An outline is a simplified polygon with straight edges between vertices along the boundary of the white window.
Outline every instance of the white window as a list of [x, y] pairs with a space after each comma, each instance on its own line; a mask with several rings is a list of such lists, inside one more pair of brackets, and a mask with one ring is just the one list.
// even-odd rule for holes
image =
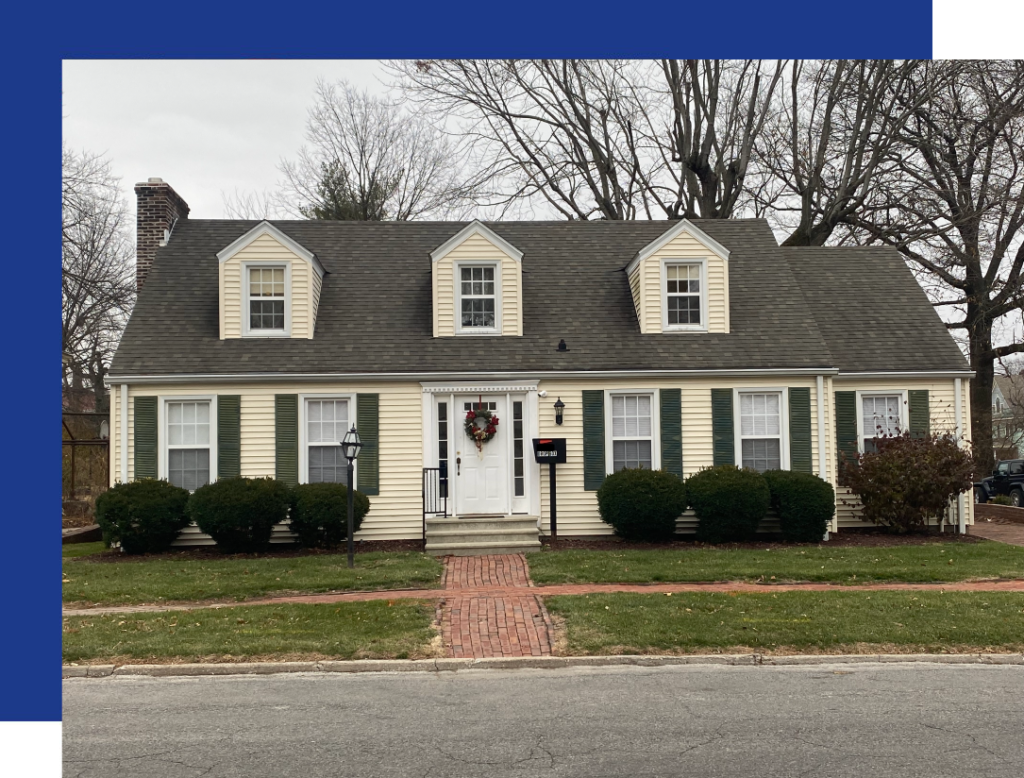
[[492, 263], [485, 265], [458, 265], [458, 299], [459, 330], [463, 332], [495, 332], [499, 329], [498, 306], [498, 267]]
[[663, 323], [665, 330], [707, 330], [706, 282], [705, 261], [686, 262], [670, 260], [664, 262], [662, 287], [663, 305]]
[[192, 491], [212, 481], [212, 445], [211, 400], [183, 400], [179, 401], [167, 401], [165, 407], [166, 429], [166, 478], [174, 485]]
[[349, 399], [306, 399], [305, 443], [307, 470], [307, 483], [327, 482], [346, 483], [347, 460], [344, 456], [341, 447], [341, 442], [350, 428], [351, 408]]
[[655, 469], [654, 455], [654, 421], [652, 413], [652, 395], [648, 394], [611, 395], [611, 431], [613, 472], [617, 472], [625, 468], [638, 468]]
[[740, 423], [740, 454], [742, 467], [763, 472], [767, 470], [784, 469], [783, 409], [783, 392], [740, 392], [739, 397]]
[[289, 274], [286, 266], [245, 265], [246, 289], [245, 331], [249, 334], [258, 335], [280, 335], [287, 334], [289, 330], [289, 307], [287, 297]]
[[891, 395], [861, 395], [861, 452], [866, 453], [877, 451], [877, 438], [884, 436], [900, 434], [902, 429], [901, 422], [902, 395], [898, 394]]

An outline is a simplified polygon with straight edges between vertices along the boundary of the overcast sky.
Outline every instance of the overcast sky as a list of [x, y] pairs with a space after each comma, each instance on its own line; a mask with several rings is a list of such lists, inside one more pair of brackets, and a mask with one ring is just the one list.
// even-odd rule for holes
[[385, 71], [377, 61], [251, 60], [241, 61], [97, 60], [71, 60], [63, 62], [63, 139], [74, 149], [106, 153], [134, 210], [133, 184], [157, 176], [170, 183], [189, 205], [194, 218], [225, 218], [222, 192], [272, 190], [279, 179], [277, 165], [282, 157], [293, 157], [301, 146], [307, 109], [312, 103], [316, 78], [345, 79], [368, 90], [384, 92]]

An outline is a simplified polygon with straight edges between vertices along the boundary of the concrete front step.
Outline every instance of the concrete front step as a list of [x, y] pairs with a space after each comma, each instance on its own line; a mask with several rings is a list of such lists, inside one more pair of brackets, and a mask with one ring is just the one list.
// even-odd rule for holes
[[426, 526], [428, 534], [433, 531], [463, 531], [494, 530], [525, 531], [537, 529], [538, 520], [536, 516], [515, 516], [468, 518], [447, 517], [443, 518], [426, 518]]
[[470, 543], [507, 542], [532, 542], [538, 540], [538, 532], [536, 526], [528, 529], [517, 530], [495, 529], [474, 529], [443, 531], [428, 529], [426, 536], [426, 544], [445, 545], [449, 543]]
[[425, 552], [430, 555], [441, 556], [453, 555], [460, 556], [496, 554], [510, 554], [523, 553], [540, 550], [541, 546], [539, 539], [532, 541], [524, 541], [508, 542], [504, 541], [486, 542], [456, 542], [432, 543], [428, 540], [425, 547]]

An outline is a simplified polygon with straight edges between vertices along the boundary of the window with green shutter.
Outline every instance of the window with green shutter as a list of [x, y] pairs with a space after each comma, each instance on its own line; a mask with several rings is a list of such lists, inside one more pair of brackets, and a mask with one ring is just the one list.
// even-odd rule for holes
[[217, 400], [217, 479], [240, 477], [240, 395], [218, 395]]
[[723, 389], [711, 389], [713, 444], [713, 465], [730, 465], [735, 464], [735, 451], [733, 401], [733, 392], [731, 388]]
[[908, 390], [908, 403], [909, 431], [913, 437], [926, 437], [930, 431], [930, 409], [929, 390]]
[[810, 389], [806, 387], [792, 387], [788, 389], [789, 401], [790, 466], [791, 471], [813, 473], [812, 458], [811, 412]]
[[858, 453], [858, 432], [856, 391], [836, 391], [834, 400], [835, 404], [837, 449], [837, 471], [840, 475], [839, 482], [843, 484], [843, 456], [849, 462], [855, 461]]
[[681, 412], [681, 389], [661, 389], [659, 393], [660, 407], [661, 469], [683, 478], [682, 441]]
[[379, 495], [379, 394], [359, 393], [356, 399], [356, 427], [363, 446], [358, 455], [356, 466], [357, 490], [369, 495]]
[[582, 395], [582, 406], [584, 463], [584, 490], [595, 491], [602, 485], [606, 473], [605, 464], [605, 429], [604, 394], [603, 390], [583, 390]]

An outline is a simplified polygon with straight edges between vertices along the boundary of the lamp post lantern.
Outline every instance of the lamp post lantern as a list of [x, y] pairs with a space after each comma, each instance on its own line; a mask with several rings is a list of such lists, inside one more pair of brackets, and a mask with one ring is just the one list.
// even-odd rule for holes
[[347, 542], [348, 568], [354, 568], [354, 486], [353, 481], [354, 463], [363, 444], [360, 439], [354, 424], [341, 442], [343, 453], [347, 460]]
[[563, 422], [563, 412], [565, 407], [565, 403], [559, 397], [554, 405], [555, 413], [555, 421], [556, 425], [561, 425]]

